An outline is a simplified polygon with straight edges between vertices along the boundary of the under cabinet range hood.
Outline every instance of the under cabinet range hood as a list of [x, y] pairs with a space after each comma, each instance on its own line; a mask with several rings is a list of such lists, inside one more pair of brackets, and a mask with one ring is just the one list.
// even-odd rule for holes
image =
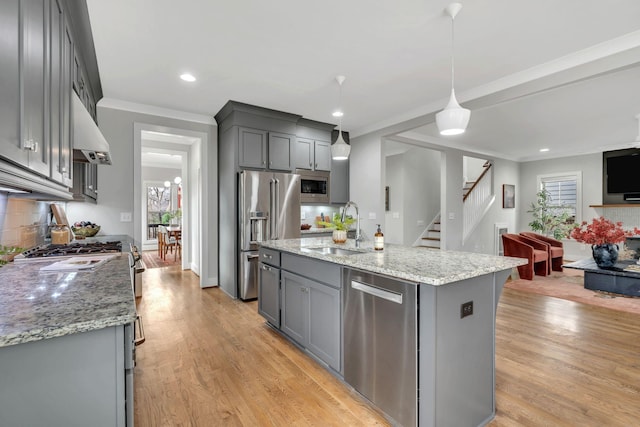
[[73, 147], [73, 160], [79, 162], [84, 162], [107, 165], [111, 165], [111, 160], [109, 150], [109, 145], [89, 113], [76, 93], [72, 91]]

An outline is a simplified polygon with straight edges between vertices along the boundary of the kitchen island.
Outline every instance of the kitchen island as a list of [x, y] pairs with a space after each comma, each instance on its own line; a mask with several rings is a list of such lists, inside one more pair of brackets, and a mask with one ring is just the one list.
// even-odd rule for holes
[[122, 253], [92, 271], [52, 272], [41, 272], [40, 268], [54, 261], [11, 263], [0, 268], [0, 385], [0, 425], [65, 425], [124, 426], [126, 422], [125, 400], [129, 398], [132, 404], [133, 346], [133, 323], [137, 316], [131, 281], [128, 254]]
[[[398, 425], [441, 426], [478, 426], [487, 424], [495, 416], [495, 320], [497, 305], [504, 283], [514, 267], [524, 264], [526, 260], [480, 254], [386, 245], [384, 251], [373, 251], [370, 242], [357, 249], [352, 240], [338, 246], [329, 238], [263, 241], [260, 252], [260, 282], [258, 300], [259, 311], [271, 324], [371, 401]], [[402, 313], [389, 314], [394, 306], [403, 306]], [[400, 286], [398, 291], [390, 291], [386, 284]]]

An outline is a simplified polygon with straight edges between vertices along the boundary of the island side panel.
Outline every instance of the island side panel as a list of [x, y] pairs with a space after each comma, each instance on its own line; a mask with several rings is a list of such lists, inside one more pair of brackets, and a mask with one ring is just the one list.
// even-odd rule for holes
[[118, 326], [0, 348], [0, 426], [70, 426], [74, 425], [99, 426], [125, 426], [124, 401], [124, 326]]
[[[495, 311], [497, 298], [494, 273], [473, 278], [438, 286], [420, 284], [420, 426], [482, 426], [495, 416]], [[473, 314], [461, 319], [461, 305], [473, 301]]]

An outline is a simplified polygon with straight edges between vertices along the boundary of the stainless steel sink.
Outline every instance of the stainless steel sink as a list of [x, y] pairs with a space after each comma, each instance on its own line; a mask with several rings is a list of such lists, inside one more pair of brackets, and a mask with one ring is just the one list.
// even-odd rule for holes
[[340, 248], [334, 247], [315, 247], [313, 248], [301, 248], [301, 251], [306, 252], [314, 252], [322, 254], [341, 255], [339, 256], [355, 255], [365, 253], [361, 251]]

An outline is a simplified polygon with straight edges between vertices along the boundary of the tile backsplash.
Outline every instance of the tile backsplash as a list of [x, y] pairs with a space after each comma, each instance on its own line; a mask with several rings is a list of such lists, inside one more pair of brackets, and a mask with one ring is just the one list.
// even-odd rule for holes
[[16, 246], [24, 248], [28, 248], [45, 243], [45, 239], [48, 229], [50, 210], [50, 202], [46, 202], [9, 197], [4, 193], [0, 193], [0, 244], [7, 246]]

